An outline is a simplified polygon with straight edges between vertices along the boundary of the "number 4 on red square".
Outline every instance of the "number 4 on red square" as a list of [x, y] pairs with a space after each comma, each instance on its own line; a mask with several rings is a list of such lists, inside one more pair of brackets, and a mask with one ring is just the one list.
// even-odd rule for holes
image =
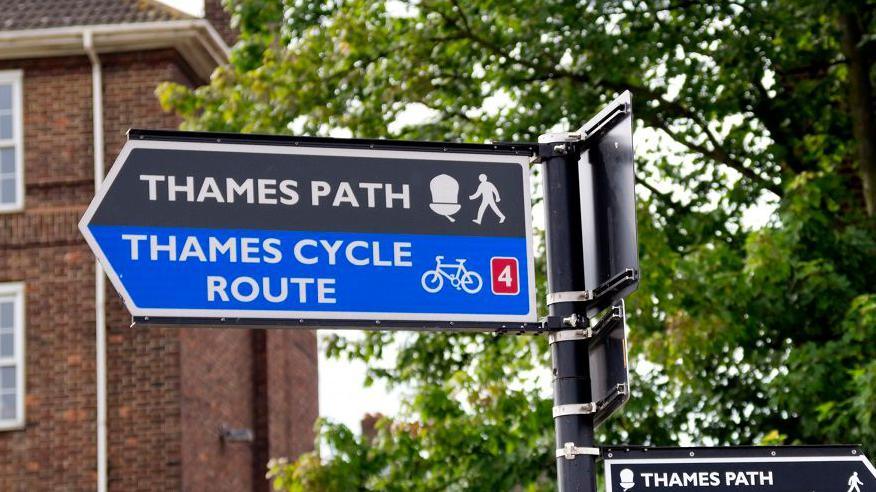
[[491, 269], [491, 283], [492, 293], [498, 295], [516, 295], [520, 292], [518, 260], [516, 258], [504, 257], [492, 257], [490, 261]]

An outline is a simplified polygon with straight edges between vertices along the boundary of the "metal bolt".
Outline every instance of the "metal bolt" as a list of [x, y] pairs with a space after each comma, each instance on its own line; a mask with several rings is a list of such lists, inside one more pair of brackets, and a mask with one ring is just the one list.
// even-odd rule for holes
[[695, 454], [692, 450], [689, 454], [690, 457], [694, 457], [695, 455]]
[[857, 454], [857, 450], [854, 450], [854, 448], [851, 452], [852, 455], [856, 455]]
[[776, 456], [776, 452], [775, 451], [771, 451], [771, 456]]
[[558, 154], [564, 155], [567, 153], [567, 149], [565, 144], [558, 144], [553, 147], [553, 151]]
[[613, 457], [613, 453], [608, 453], [607, 456], [608, 458], [612, 458]]

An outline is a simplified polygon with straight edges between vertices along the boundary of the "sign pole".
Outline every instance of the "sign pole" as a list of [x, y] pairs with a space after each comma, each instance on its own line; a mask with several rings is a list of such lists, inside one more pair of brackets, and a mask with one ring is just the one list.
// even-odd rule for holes
[[[591, 394], [588, 341], [576, 328], [587, 320], [577, 315], [586, 311], [580, 301], [552, 302], [549, 306], [549, 316], [563, 319], [562, 324], [571, 329], [552, 333], [551, 340], [552, 367], [554, 376], [554, 414], [557, 450], [558, 491], [596, 492], [595, 460], [599, 452], [594, 446], [594, 407]], [[548, 292], [552, 294], [582, 292], [585, 288], [584, 265], [578, 172], [578, 153], [575, 148], [579, 139], [578, 135], [566, 133], [553, 133], [539, 136], [539, 153], [544, 166], [544, 195], [546, 215], [547, 274]]]

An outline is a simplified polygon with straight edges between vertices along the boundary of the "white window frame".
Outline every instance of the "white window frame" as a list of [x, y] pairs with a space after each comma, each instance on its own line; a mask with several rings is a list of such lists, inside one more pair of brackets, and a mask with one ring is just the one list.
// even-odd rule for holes
[[0, 431], [9, 430], [18, 430], [25, 427], [25, 406], [24, 402], [26, 394], [25, 382], [25, 285], [21, 282], [10, 282], [8, 283], [0, 283], [0, 298], [12, 298], [14, 302], [14, 352], [13, 357], [0, 358], [0, 365], [5, 366], [14, 365], [16, 369], [16, 419], [0, 419]]
[[24, 179], [24, 161], [23, 112], [24, 108], [23, 99], [23, 70], [18, 69], [14, 70], [0, 70], [0, 84], [6, 84], [11, 82], [12, 88], [13, 132], [13, 139], [0, 139], [0, 147], [7, 147], [11, 146], [15, 148], [16, 168], [16, 201], [12, 203], [0, 203], [0, 213], [10, 213], [22, 211], [24, 207], [25, 194]]

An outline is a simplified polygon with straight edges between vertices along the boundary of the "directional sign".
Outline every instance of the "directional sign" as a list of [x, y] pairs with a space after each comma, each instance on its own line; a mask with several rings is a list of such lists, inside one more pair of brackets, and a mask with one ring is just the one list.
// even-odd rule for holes
[[675, 448], [610, 448], [604, 450], [606, 486], [606, 492], [667, 492], [696, 491], [737, 492], [876, 492], [876, 469], [858, 448], [853, 446], [781, 446], [775, 447]]
[[429, 326], [525, 329], [536, 320], [529, 177], [530, 150], [524, 146], [452, 144], [251, 136], [134, 130], [79, 226], [136, 320], [158, 322], [247, 324], [269, 319], [278, 324], [309, 325], [312, 320], [331, 325]]

